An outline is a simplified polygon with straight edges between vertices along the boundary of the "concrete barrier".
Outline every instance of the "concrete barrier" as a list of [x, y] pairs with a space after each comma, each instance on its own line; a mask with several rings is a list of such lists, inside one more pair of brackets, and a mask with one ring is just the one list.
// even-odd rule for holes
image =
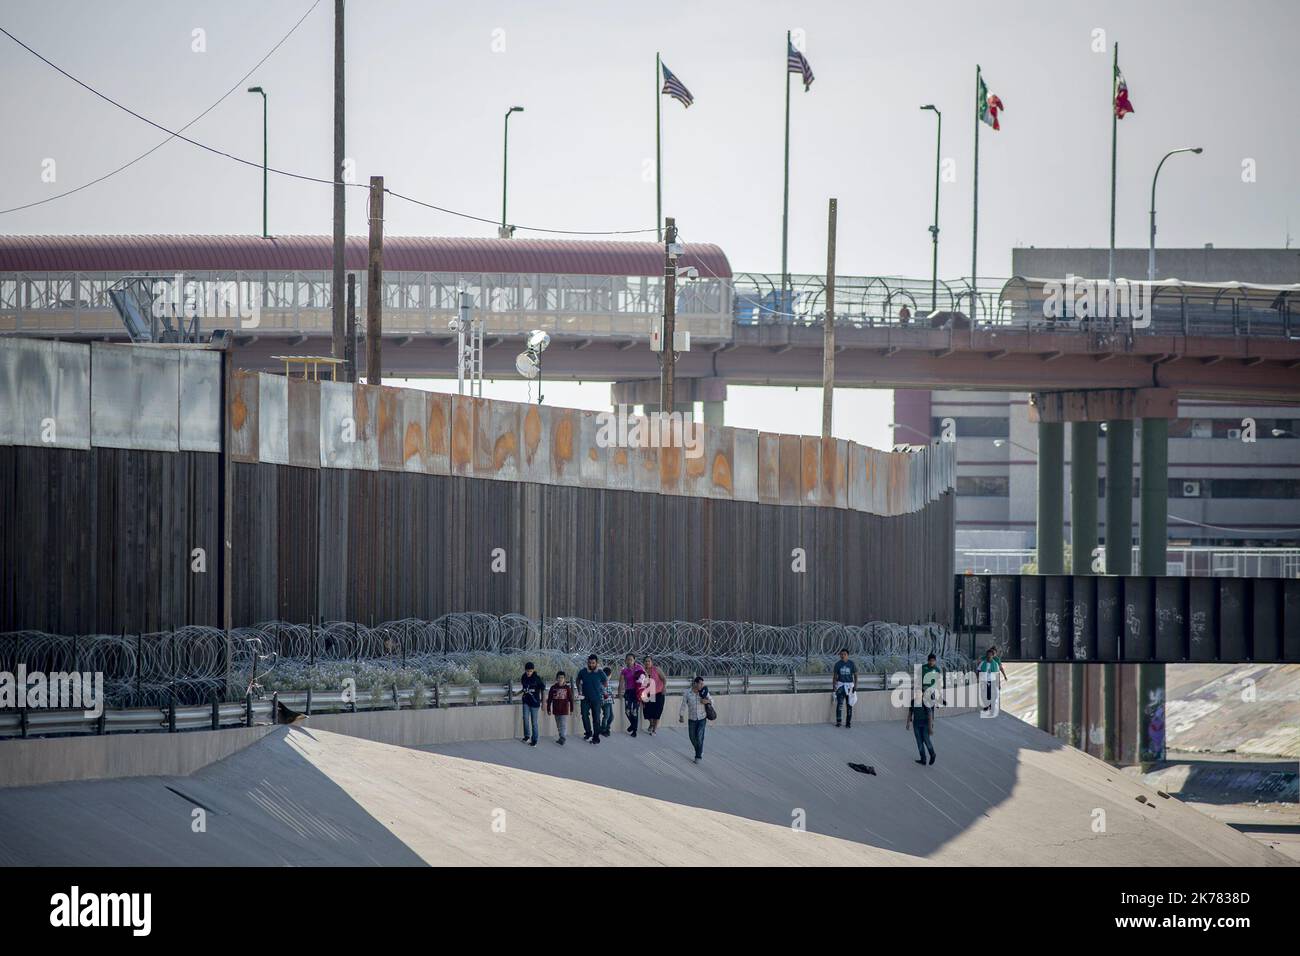
[[[185, 776], [229, 756], [260, 740], [272, 729], [271, 725], [169, 734], [131, 734], [0, 741], [0, 788], [83, 780], [154, 776]], [[469, 741], [502, 740], [522, 735], [521, 705], [492, 705], [447, 708], [320, 714], [312, 715], [304, 726], [397, 746], [413, 747]], [[714, 698], [720, 726], [817, 724], [834, 720], [834, 699], [831, 694], [805, 693], [801, 694], [718, 694]], [[904, 710], [892, 706], [890, 691], [861, 692], [854, 716], [859, 722], [903, 720]], [[667, 726], [677, 724], [680, 695], [671, 695], [665, 703], [662, 721]], [[622, 733], [628, 726], [621, 701], [615, 701], [613, 730]], [[575, 710], [569, 720], [568, 735], [582, 738], [581, 710]], [[542, 714], [542, 736], [555, 736], [554, 721]], [[969, 712], [960, 708], [944, 708], [943, 715]]]
[[260, 740], [272, 727], [268, 725], [170, 734], [150, 733], [0, 741], [0, 788], [29, 786], [61, 782], [146, 776], [185, 776], [231, 755]]
[[[306, 726], [387, 744], [412, 747], [466, 741], [505, 739], [522, 735], [522, 717], [520, 704], [454, 708], [313, 715]], [[804, 693], [800, 694], [735, 694], [714, 696], [718, 726], [816, 724], [834, 720], [834, 699], [831, 694]], [[861, 692], [854, 716], [860, 722], [904, 719], [904, 709], [892, 707], [890, 691]], [[670, 695], [666, 701], [661, 723], [669, 726], [677, 724], [680, 695]], [[622, 733], [628, 728], [621, 701], [615, 701], [613, 730]], [[569, 720], [568, 735], [582, 737], [581, 709], [575, 709]], [[553, 719], [541, 714], [541, 736], [555, 736]], [[944, 708], [943, 715], [966, 713], [972, 709]]]

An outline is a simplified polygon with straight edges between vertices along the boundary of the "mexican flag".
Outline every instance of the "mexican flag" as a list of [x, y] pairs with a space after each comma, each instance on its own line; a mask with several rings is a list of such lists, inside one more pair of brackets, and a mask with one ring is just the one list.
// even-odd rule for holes
[[979, 119], [996, 130], [1000, 130], [999, 117], [999, 112], [1004, 109], [1004, 105], [998, 96], [989, 94], [987, 86], [981, 76], [979, 83], [977, 113]]
[[1128, 96], [1128, 88], [1122, 73], [1116, 65], [1115, 72], [1115, 90], [1114, 108], [1116, 119], [1122, 119], [1126, 114], [1135, 112]]

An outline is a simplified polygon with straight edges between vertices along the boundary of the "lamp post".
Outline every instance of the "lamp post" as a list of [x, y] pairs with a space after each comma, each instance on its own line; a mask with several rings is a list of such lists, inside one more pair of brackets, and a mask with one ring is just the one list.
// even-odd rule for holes
[[937, 120], [936, 146], [935, 188], [934, 205], [934, 220], [930, 230], [932, 237], [932, 313], [937, 310], [937, 248], [939, 237], [939, 198], [941, 155], [941, 134], [942, 124], [941, 111], [932, 104], [927, 104], [919, 108], [935, 112]]
[[892, 431], [903, 429], [911, 432], [924, 440], [928, 445], [933, 440], [932, 437], [909, 425], [895, 422], [889, 423], [887, 427]]
[[267, 209], [268, 203], [268, 138], [267, 115], [267, 95], [263, 88], [259, 86], [247, 88], [247, 92], [261, 95], [263, 103], [263, 131], [264, 135], [263, 162], [263, 238], [269, 238]]
[[1019, 449], [1031, 455], [1037, 457], [1037, 451], [1024, 445], [1009, 439], [998, 438], [993, 440], [994, 446], [1000, 448], [1009, 445]]
[[1178, 153], [1189, 153], [1200, 154], [1204, 150], [1200, 147], [1184, 147], [1172, 150], [1165, 155], [1157, 166], [1152, 181], [1150, 216], [1150, 237], [1148, 267], [1148, 280], [1154, 282], [1156, 278], [1155, 251], [1156, 223], [1155, 197], [1158, 178], [1161, 169], [1167, 159]]
[[508, 162], [508, 134], [510, 117], [513, 113], [525, 111], [522, 106], [512, 106], [507, 111], [504, 118], [503, 156], [503, 186], [502, 205], [501, 238], [508, 238], [507, 213]]

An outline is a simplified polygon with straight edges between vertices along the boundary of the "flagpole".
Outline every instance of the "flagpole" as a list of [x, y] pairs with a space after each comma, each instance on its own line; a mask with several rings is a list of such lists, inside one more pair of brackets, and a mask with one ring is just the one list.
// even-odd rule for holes
[[661, 66], [660, 53], [657, 51], [655, 72], [656, 134], [656, 225], [658, 240], [662, 242], [663, 237], [661, 167], [661, 101], [662, 97], [660, 84]]
[[1115, 265], [1114, 261], [1115, 245], [1116, 197], [1117, 130], [1117, 111], [1115, 107], [1115, 99], [1117, 92], [1118, 64], [1118, 41], [1113, 46], [1112, 93], [1111, 103], [1112, 121], [1111, 189], [1110, 204], [1110, 228], [1108, 262], [1108, 280], [1113, 281], [1115, 277]]
[[979, 174], [979, 145], [980, 127], [982, 119], [980, 113], [980, 91], [981, 69], [977, 63], [975, 91], [976, 97], [974, 147], [972, 242], [972, 253], [971, 286], [972, 290], [971, 321], [977, 321], [977, 257]]
[[784, 181], [782, 235], [782, 311], [785, 311], [785, 294], [789, 284], [788, 263], [788, 220], [789, 174], [790, 126], [790, 81], [789, 52], [792, 34], [787, 30], [787, 55], [785, 59], [785, 76], [786, 80], [784, 146]]

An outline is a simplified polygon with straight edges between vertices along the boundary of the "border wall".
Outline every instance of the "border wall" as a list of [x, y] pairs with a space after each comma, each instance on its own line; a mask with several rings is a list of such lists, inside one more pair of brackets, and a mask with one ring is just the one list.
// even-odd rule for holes
[[[698, 456], [679, 448], [610, 445], [601, 413], [462, 397], [411, 389], [297, 380], [229, 368], [238, 355], [203, 349], [2, 338], [0, 356], [0, 632], [29, 629], [65, 634], [150, 632], [192, 625], [241, 626], [266, 621], [431, 619], [460, 610], [622, 621], [729, 620], [788, 626], [802, 621], [952, 623], [953, 448], [940, 444], [907, 453], [884, 452], [842, 441], [697, 425]], [[793, 570], [801, 548], [806, 571]]]

